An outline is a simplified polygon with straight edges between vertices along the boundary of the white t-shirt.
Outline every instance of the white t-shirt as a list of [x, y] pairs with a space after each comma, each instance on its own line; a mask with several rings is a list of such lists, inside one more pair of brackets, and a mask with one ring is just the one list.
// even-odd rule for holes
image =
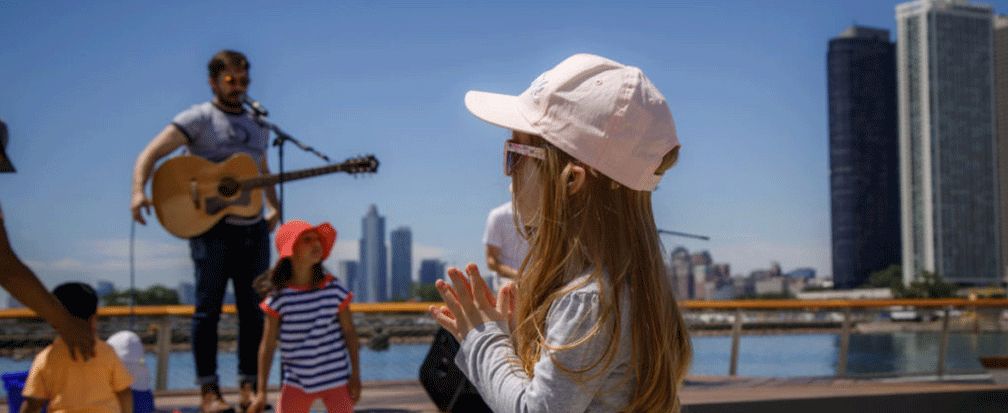
[[[495, 246], [500, 249], [500, 262], [517, 270], [528, 253], [528, 245], [514, 224], [512, 204], [509, 200], [508, 202], [494, 209], [489, 213], [483, 238], [483, 244]], [[497, 291], [510, 280], [494, 273], [492, 288]]]

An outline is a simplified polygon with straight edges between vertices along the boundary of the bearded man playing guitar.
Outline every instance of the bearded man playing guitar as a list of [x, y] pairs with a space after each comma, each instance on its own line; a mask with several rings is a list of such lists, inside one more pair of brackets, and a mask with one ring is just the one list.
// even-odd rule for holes
[[[228, 279], [232, 279], [239, 322], [238, 349], [238, 374], [241, 391], [239, 403], [243, 412], [254, 394], [257, 370], [257, 354], [263, 327], [263, 316], [257, 305], [261, 299], [252, 286], [255, 277], [267, 270], [270, 262], [269, 234], [277, 224], [279, 205], [273, 186], [269, 185], [263, 191], [267, 200], [265, 218], [261, 211], [253, 216], [226, 216], [204, 233], [188, 238], [195, 271], [196, 306], [192, 321], [191, 344], [202, 395], [201, 412], [221, 412], [230, 409], [221, 396], [217, 377], [218, 322]], [[151, 203], [145, 194], [145, 186], [157, 161], [185, 144], [188, 153], [218, 163], [236, 154], [245, 153], [255, 161], [261, 174], [269, 174], [266, 154], [269, 138], [269, 129], [257, 123], [254, 115], [243, 108], [242, 101], [249, 84], [249, 62], [242, 53], [224, 49], [214, 55], [208, 63], [209, 83], [214, 95], [213, 101], [196, 105], [178, 114], [146, 147], [137, 158], [133, 175], [131, 209], [133, 220], [145, 225], [144, 212], [149, 216]]]

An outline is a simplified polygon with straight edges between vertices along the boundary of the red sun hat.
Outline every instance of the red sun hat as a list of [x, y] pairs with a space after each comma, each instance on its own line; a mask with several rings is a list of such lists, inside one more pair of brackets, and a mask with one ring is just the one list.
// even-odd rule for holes
[[320, 238], [323, 249], [322, 260], [325, 260], [329, 255], [337, 237], [337, 232], [331, 224], [326, 222], [314, 227], [308, 222], [301, 220], [290, 220], [279, 227], [275, 237], [275, 246], [279, 254], [280, 259], [286, 258], [293, 255], [293, 246], [301, 235], [307, 231], [315, 231]]

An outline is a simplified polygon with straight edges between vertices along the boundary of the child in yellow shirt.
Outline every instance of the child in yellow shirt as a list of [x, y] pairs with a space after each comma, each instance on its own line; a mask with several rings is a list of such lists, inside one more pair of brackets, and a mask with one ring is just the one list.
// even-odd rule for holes
[[[132, 378], [111, 346], [100, 340], [95, 341], [95, 356], [89, 360], [73, 359], [65, 342], [57, 337], [54, 342], [39, 353], [34, 360], [22, 394], [26, 402], [21, 411], [27, 413], [37, 413], [48, 404], [49, 413], [133, 413], [133, 406], [131, 388]], [[86, 284], [73, 282], [60, 285], [54, 289], [53, 293], [71, 315], [89, 322], [92, 332], [96, 331], [96, 314], [98, 299], [94, 290]]]

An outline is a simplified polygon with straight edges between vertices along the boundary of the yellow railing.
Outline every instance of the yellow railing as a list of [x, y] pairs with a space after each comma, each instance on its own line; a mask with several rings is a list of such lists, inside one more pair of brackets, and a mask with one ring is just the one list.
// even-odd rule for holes
[[[713, 300], [706, 301], [696, 300], [680, 301], [680, 307], [688, 310], [809, 310], [885, 308], [899, 306], [922, 308], [965, 308], [969, 307], [986, 308], [1008, 308], [1008, 299], [981, 299], [971, 300], [960, 298], [946, 299], [876, 299], [854, 300]], [[194, 311], [193, 305], [157, 305], [155, 306], [136, 306], [132, 310], [127, 306], [113, 306], [101, 307], [98, 311], [99, 316], [112, 317], [120, 317], [133, 315], [142, 316], [191, 316]], [[351, 303], [350, 307], [353, 312], [366, 313], [426, 313], [430, 305], [441, 305], [441, 302], [395, 302], [393, 303]], [[29, 309], [0, 309], [0, 319], [36, 318], [36, 314]], [[223, 305], [223, 312], [227, 314], [235, 314], [235, 305]]]

